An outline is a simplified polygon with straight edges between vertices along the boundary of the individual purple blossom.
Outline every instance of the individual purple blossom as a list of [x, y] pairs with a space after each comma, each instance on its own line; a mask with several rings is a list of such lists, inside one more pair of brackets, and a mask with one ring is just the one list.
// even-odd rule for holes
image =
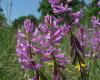
[[64, 35], [66, 35], [69, 31], [69, 27], [64, 25], [65, 26], [62, 26], [58, 29], [57, 29], [53, 35], [52, 34], [51, 39], [54, 43], [57, 42], [59, 43], [59, 40], [60, 42]]
[[46, 33], [48, 32], [48, 27], [46, 26], [49, 26], [43, 23], [42, 23], [40, 24], [39, 25], [39, 30], [40, 30]]
[[48, 13], [45, 17], [44, 22], [49, 25], [52, 25], [53, 24], [54, 16], [50, 16]]
[[73, 10], [67, 6], [69, 5], [62, 5], [64, 4], [57, 5], [59, 4], [54, 4], [52, 5], [51, 5], [53, 9], [53, 12], [56, 14], [60, 14], [65, 13]]
[[29, 19], [25, 19], [24, 23], [24, 27], [26, 32], [32, 33], [35, 27], [34, 28], [33, 22]]
[[20, 31], [22, 30], [18, 29], [17, 36], [22, 37], [26, 37], [24, 33]]
[[98, 7], [100, 7], [100, 0], [98, 2]]
[[[48, 46], [49, 44], [48, 44], [49, 43], [47, 39], [49, 38], [48, 29], [47, 26], [45, 26], [45, 24], [42, 25], [39, 25], [39, 28], [35, 30], [35, 32], [33, 33], [33, 37], [31, 41], [35, 43], [38, 43], [41, 46], [45, 47]], [[46, 34], [46, 35], [43, 34], [43, 35], [41, 35], [41, 32]], [[47, 30], [45, 31], [45, 30]], [[44, 25], [44, 26], [43, 25]], [[42, 26], [42, 27], [41, 27]]]
[[64, 58], [64, 54], [58, 54], [54, 56], [57, 58]]
[[95, 16], [93, 16], [91, 21], [93, 25], [93, 27], [98, 27], [96, 26], [100, 25], [100, 21], [98, 17], [97, 19]]
[[83, 16], [83, 11], [81, 10], [75, 13], [73, 13], [71, 14], [72, 18], [73, 19], [75, 24], [79, 24], [80, 20]]
[[64, 54], [59, 54], [61, 53], [57, 54], [54, 55], [58, 62], [59, 67], [60, 67], [64, 68], [65, 66], [65, 64], [69, 64], [70, 62], [70, 60], [66, 59]]
[[71, 26], [66, 24], [66, 23], [62, 25], [62, 27], [63, 35], [67, 35], [70, 31]]
[[62, 22], [63, 19], [61, 18], [55, 18], [55, 17], [48, 14], [45, 16], [45, 17], [44, 21], [46, 26], [46, 23], [48, 27], [48, 25], [52, 26], [57, 27], [58, 24]]
[[81, 44], [81, 46], [84, 46], [85, 48], [86, 44], [88, 44], [88, 38], [87, 33], [85, 29], [86, 28], [80, 27], [78, 31], [77, 36], [80, 40]]
[[98, 13], [100, 16], [100, 11]]
[[94, 52], [99, 51], [100, 51], [100, 45], [99, 47], [100, 42], [100, 38], [97, 38], [95, 37], [91, 39], [92, 48]]
[[78, 18], [82, 17], [82, 15], [83, 11], [81, 10], [77, 12], [72, 14], [74, 17]]

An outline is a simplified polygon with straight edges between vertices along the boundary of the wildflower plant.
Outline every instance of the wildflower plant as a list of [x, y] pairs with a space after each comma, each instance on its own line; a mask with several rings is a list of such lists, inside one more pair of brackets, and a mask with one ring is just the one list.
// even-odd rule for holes
[[[22, 30], [18, 29], [17, 34], [17, 41], [16, 50], [19, 62], [20, 62], [23, 69], [29, 69], [33, 71], [34, 71], [35, 75], [31, 80], [48, 80], [48, 76], [46, 76], [45, 72], [42, 72], [42, 69], [45, 68], [46, 62], [48, 65], [52, 65], [52, 69], [51, 74], [52, 72], [51, 79], [54, 80], [67, 80], [67, 78], [65, 74], [64, 73], [65, 68], [66, 70], [66, 66], [67, 64], [72, 62], [72, 63], [76, 69], [77, 68], [80, 73], [79, 80], [89, 80], [89, 73], [88, 66], [85, 59], [86, 55], [89, 51], [85, 50], [88, 47], [92, 48], [94, 50], [89, 52], [94, 53], [99, 53], [100, 51], [100, 33], [98, 29], [98, 27], [100, 24], [100, 20], [94, 16], [91, 21], [93, 26], [93, 33], [97, 35], [89, 39], [87, 32], [89, 30], [85, 30], [81, 23], [80, 25], [81, 20], [83, 17], [83, 11], [81, 8], [79, 11], [75, 12], [69, 5], [73, 0], [49, 0], [49, 2], [51, 5], [53, 12], [54, 15], [50, 15], [48, 14], [44, 17], [44, 21], [37, 26], [34, 26], [34, 23], [30, 21], [32, 20], [26, 19], [24, 22], [23, 28], [21, 29]], [[61, 49], [61, 42], [62, 40], [67, 34], [69, 38], [70, 37], [69, 41], [70, 41], [71, 50], [70, 57], [73, 59], [69, 60], [65, 55], [66, 55], [66, 52]], [[74, 34], [74, 29], [77, 28], [78, 30], [77, 35]], [[98, 2], [98, 6], [99, 4], [100, 2]], [[65, 16], [62, 15], [64, 14]], [[87, 46], [90, 45], [92, 46]], [[65, 17], [66, 16], [68, 17]]]

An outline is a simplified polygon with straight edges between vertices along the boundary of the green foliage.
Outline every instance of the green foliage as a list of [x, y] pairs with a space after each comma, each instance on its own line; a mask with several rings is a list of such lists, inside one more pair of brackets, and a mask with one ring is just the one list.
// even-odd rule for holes
[[0, 7], [0, 28], [5, 26], [6, 24], [6, 19], [3, 13], [3, 9]]
[[1, 6], [0, 8], [0, 12], [3, 12], [3, 10]]
[[80, 1], [82, 0], [74, 0], [68, 5], [72, 7], [74, 11], [78, 11], [83, 8], [85, 8], [83, 7], [87, 5], [85, 3], [84, 0]]
[[99, 19], [100, 17], [100, 15], [98, 13], [100, 10], [100, 9], [97, 5], [98, 0], [94, 0], [90, 2], [92, 3], [87, 6], [85, 6], [84, 15], [84, 19], [82, 20], [82, 24], [88, 26], [89, 27], [91, 23], [90, 20], [91, 22], [91, 17], [94, 16], [98, 17]]
[[13, 28], [16, 29], [19, 27], [23, 26], [23, 23], [26, 18], [30, 19], [30, 21], [31, 19], [33, 23], [34, 21], [34, 25], [37, 25], [38, 21], [37, 18], [32, 15], [27, 15], [29, 16], [22, 16], [17, 19], [16, 18], [13, 22]]
[[47, 1], [49, 0], [43, 0], [39, 3], [40, 5], [38, 9], [39, 13], [40, 11], [43, 17], [44, 16], [48, 13], [48, 14], [52, 14], [52, 10], [49, 2]]
[[15, 51], [16, 44], [15, 46], [16, 42], [15, 33], [12, 29], [13, 28], [2, 27], [4, 28], [0, 28], [0, 80], [25, 80], [23, 79], [24, 77], [23, 72], [20, 67], [18, 63], [17, 64], [17, 59]]

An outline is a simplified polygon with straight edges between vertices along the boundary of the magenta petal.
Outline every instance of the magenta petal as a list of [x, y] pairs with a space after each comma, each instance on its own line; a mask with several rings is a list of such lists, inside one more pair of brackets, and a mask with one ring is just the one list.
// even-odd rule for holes
[[18, 29], [17, 36], [24, 37], [25, 37], [25, 34], [20, 31], [22, 30]]
[[40, 49], [35, 47], [36, 46], [31, 45], [32, 49], [37, 52], [40, 52]]
[[57, 58], [64, 58], [64, 54], [58, 54], [54, 56]]
[[57, 4], [53, 5], [55, 4], [52, 5], [53, 11], [55, 13], [60, 14], [66, 12], [67, 12], [67, 6], [63, 6], [62, 4], [60, 5], [55, 5]]
[[33, 24], [33, 21], [32, 23], [30, 19], [26, 19], [24, 22], [24, 27], [26, 32], [32, 33], [34, 28], [35, 28]]
[[98, 2], [98, 7], [100, 7], [100, 0]]
[[48, 28], [46, 24], [43, 23], [39, 25], [39, 28], [41, 32], [47, 32], [48, 30]]

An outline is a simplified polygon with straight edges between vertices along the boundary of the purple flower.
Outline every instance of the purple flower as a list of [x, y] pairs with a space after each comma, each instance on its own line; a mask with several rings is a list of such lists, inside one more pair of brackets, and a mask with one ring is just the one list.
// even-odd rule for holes
[[92, 48], [94, 52], [99, 51], [100, 51], [100, 45], [99, 47], [100, 39], [100, 38], [97, 38], [95, 37], [91, 39]]
[[44, 20], [46, 24], [51, 25], [52, 25], [54, 20], [54, 16], [51, 16], [47, 14], [48, 15], [46, 15]]
[[57, 28], [58, 26], [56, 25], [58, 25], [65, 19], [61, 18], [55, 18], [55, 17], [48, 14], [46, 15], [44, 20], [45, 24], [44, 27], [46, 25], [47, 26], [51, 26]]
[[20, 31], [22, 30], [18, 29], [17, 35], [21, 37], [26, 37], [24, 33]]
[[[53, 57], [45, 57], [48, 56], [52, 55], [53, 51], [56, 55], [60, 53], [58, 52], [61, 52], [61, 50], [59, 50], [56, 46], [60, 44], [60, 42], [64, 35], [66, 35], [66, 34], [69, 30], [69, 28], [68, 27], [64, 25], [64, 26], [59, 27], [61, 28], [56, 27], [55, 29], [55, 27], [51, 27], [47, 28], [47, 26], [44, 26], [43, 25], [41, 30], [39, 25], [39, 30], [41, 31], [38, 32], [39, 34], [35, 36], [34, 34], [33, 40], [32, 38], [33, 43], [37, 43], [41, 45], [38, 47], [37, 47], [33, 45], [32, 44], [32, 48], [37, 54], [41, 54], [44, 55], [44, 58], [41, 59], [44, 61], [53, 60], [51, 58]], [[59, 58], [55, 56], [56, 58], [60, 59], [62, 58]], [[47, 23], [43, 24], [45, 25]]]
[[100, 21], [98, 17], [97, 19], [95, 16], [93, 16], [91, 21], [93, 25], [93, 27], [98, 27], [96, 26], [100, 25]]
[[67, 7], [69, 6], [67, 5], [64, 6], [63, 4], [57, 5], [58, 4], [54, 4], [52, 5], [51, 5], [53, 9], [53, 11], [55, 14], [59, 14], [67, 12], [72, 11], [72, 9]]
[[42, 54], [42, 49], [36, 47], [32, 45], [31, 44], [31, 48], [35, 51], [33, 52], [37, 54]]
[[[23, 69], [30, 69], [35, 70], [40, 68], [42, 66], [40, 64], [36, 64], [33, 58], [32, 59], [32, 54], [30, 50], [31, 48], [31, 46], [29, 45], [31, 45], [27, 39], [26, 40], [26, 35], [20, 30], [18, 28], [17, 37], [17, 42], [16, 49], [17, 55], [19, 59], [18, 59], [21, 64], [21, 65]], [[39, 49], [35, 48], [33, 49], [36, 51]]]
[[83, 45], [85, 47], [88, 42], [88, 38], [87, 33], [85, 29], [86, 28], [80, 27], [78, 33], [77, 32], [77, 36], [79, 39], [82, 47]]
[[64, 58], [64, 54], [58, 54], [54, 56], [57, 58]]
[[63, 24], [61, 28], [62, 32], [63, 35], [67, 35], [70, 31], [71, 26], [70, 26], [65, 23], [66, 24]]
[[24, 22], [24, 27], [26, 32], [32, 33], [34, 28], [35, 28], [33, 24], [33, 21], [32, 23], [30, 19], [26, 19]]
[[39, 25], [39, 30], [41, 30], [43, 32], [47, 33], [48, 31], [48, 26], [46, 24], [42, 23]]
[[80, 20], [83, 16], [82, 13], [84, 12], [81, 10], [75, 13], [73, 13], [71, 14], [73, 21], [74, 19], [74, 23], [79, 24]]
[[98, 7], [100, 7], [100, 0], [98, 2]]
[[[27, 69], [32, 69], [33, 67], [33, 63], [31, 62], [35, 62], [29, 57], [30, 52], [28, 51], [29, 45], [28, 41], [24, 39], [23, 38], [22, 36], [18, 34], [17, 37], [17, 42], [16, 51], [19, 58], [19, 62], [21, 63], [22, 67], [22, 68]], [[18, 33], [19, 33], [19, 32], [18, 31]]]
[[98, 13], [100, 16], [100, 11]]
[[82, 17], [82, 10], [81, 10], [77, 12], [72, 14], [73, 16], [77, 18]]

